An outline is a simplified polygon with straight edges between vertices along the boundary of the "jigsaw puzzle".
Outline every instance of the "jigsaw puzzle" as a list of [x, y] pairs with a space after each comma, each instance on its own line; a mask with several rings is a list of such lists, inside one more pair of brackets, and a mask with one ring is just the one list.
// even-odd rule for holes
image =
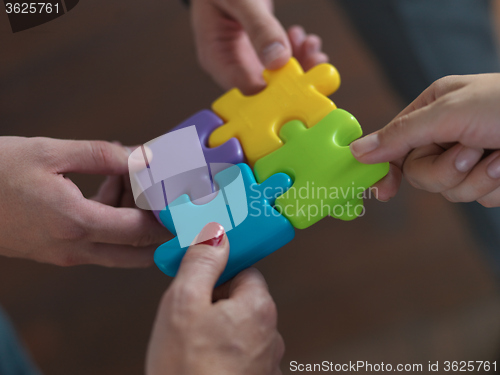
[[[345, 220], [355, 219], [363, 209], [362, 196], [367, 189], [386, 175], [389, 169], [389, 164], [365, 165], [356, 161], [349, 149], [349, 143], [362, 136], [362, 130], [355, 118], [347, 112], [337, 108], [327, 96], [337, 90], [340, 80], [337, 70], [330, 64], [321, 64], [304, 73], [298, 62], [292, 58], [282, 69], [263, 72], [268, 87], [256, 95], [244, 96], [237, 88], [228, 92], [213, 103], [212, 109], [199, 112], [172, 130], [168, 143], [152, 143], [152, 162], [147, 160], [145, 148], [135, 157], [145, 156], [141, 171], [130, 172], [132, 184], [133, 177], [150, 190], [140, 196], [165, 207], [158, 218], [177, 237], [157, 248], [155, 255], [155, 263], [166, 275], [175, 276], [188, 246], [208, 239], [197, 237], [202, 228], [210, 222], [217, 222], [225, 228], [230, 244], [230, 252], [227, 266], [217, 284], [224, 282], [292, 240], [294, 236], [294, 228], [306, 228], [328, 215]], [[242, 163], [244, 159], [255, 168], [255, 178], [249, 165]]]

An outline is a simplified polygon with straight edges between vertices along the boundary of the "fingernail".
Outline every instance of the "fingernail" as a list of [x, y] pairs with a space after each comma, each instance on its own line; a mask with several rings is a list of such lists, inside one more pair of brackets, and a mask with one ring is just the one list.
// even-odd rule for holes
[[379, 198], [378, 193], [378, 188], [371, 187], [369, 188], [372, 195], [374, 196], [376, 200], [380, 202], [385, 203], [389, 202], [390, 198], [386, 200], [383, 200]]
[[305, 31], [303, 27], [299, 25], [294, 25], [296, 26], [292, 26], [293, 30], [297, 30], [293, 32], [296, 34], [295, 36], [297, 39], [296, 43], [301, 44], [306, 39], [306, 35]]
[[124, 148], [125, 153], [126, 152], [131, 151], [131, 152], [128, 157], [128, 162], [129, 172], [131, 173], [135, 173], [147, 168], [147, 163], [143, 155], [142, 150], [140, 147], [133, 150], [130, 148]]
[[225, 235], [224, 237], [225, 232], [223, 227], [219, 224], [215, 222], [211, 222], [206, 225], [201, 231], [196, 238], [194, 242], [196, 244], [203, 244], [212, 246], [217, 247], [221, 246], [223, 242]]
[[282, 43], [278, 42], [273, 42], [273, 43], [269, 45], [262, 51], [263, 61], [264, 65], [267, 66], [282, 56], [283, 53], [286, 49], [284, 45]]
[[487, 169], [487, 173], [489, 177], [493, 179], [497, 179], [500, 178], [500, 157], [496, 157], [488, 166]]
[[307, 49], [307, 53], [309, 54], [313, 54], [319, 52], [320, 52], [321, 43], [321, 39], [317, 36], [316, 35], [312, 35], [308, 37], [309, 42], [306, 47]]
[[368, 153], [375, 150], [380, 144], [379, 140], [378, 133], [374, 133], [364, 137], [351, 143], [350, 148], [351, 152], [355, 157], [359, 157]]
[[456, 169], [460, 172], [467, 172], [471, 170], [481, 158], [483, 154], [483, 149], [477, 149], [466, 147], [464, 147], [458, 154], [455, 161], [455, 165]]

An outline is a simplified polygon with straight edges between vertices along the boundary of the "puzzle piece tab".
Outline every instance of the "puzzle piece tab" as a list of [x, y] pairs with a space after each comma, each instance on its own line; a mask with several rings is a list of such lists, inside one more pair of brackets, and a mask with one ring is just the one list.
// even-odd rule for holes
[[278, 135], [281, 126], [287, 122], [296, 119], [300, 120], [310, 128], [335, 108], [334, 104], [327, 96], [336, 91], [340, 84], [340, 78], [338, 72], [331, 64], [321, 64], [304, 73], [300, 64], [292, 57], [289, 62], [282, 68], [274, 71], [264, 70], [264, 78], [269, 85], [261, 92], [252, 96], [244, 96], [237, 88], [228, 92], [213, 103], [212, 108], [226, 123], [214, 131], [209, 138], [209, 147], [216, 147], [234, 137], [240, 141], [248, 162], [251, 166], [259, 159], [277, 149], [283, 144]]
[[[239, 164], [216, 174], [215, 179], [220, 188], [219, 194], [224, 194], [231, 222], [229, 226], [230, 230], [225, 227], [230, 244], [230, 252], [227, 265], [218, 282], [219, 285], [291, 241], [294, 237], [294, 229], [288, 220], [272, 208], [275, 198], [289, 189], [292, 183], [290, 177], [282, 173], [273, 175], [261, 184], [257, 184], [249, 166], [245, 164]], [[181, 196], [178, 201], [174, 202], [159, 214], [164, 224], [174, 235], [184, 229], [174, 225], [175, 219], [171, 209], [180, 203], [188, 216], [196, 219], [197, 232], [208, 222], [217, 221], [216, 214], [211, 208], [211, 202], [204, 206], [198, 206], [190, 202], [186, 196]], [[184, 255], [187, 250], [187, 246], [181, 247], [178, 236], [157, 248], [154, 258], [155, 262], [162, 272], [170, 276], [175, 276]], [[228, 191], [226, 187], [236, 180], [239, 175], [243, 177], [246, 215], [243, 215], [242, 201], [238, 191]]]
[[344, 220], [353, 220], [363, 211], [362, 195], [365, 190], [384, 177], [389, 171], [389, 163], [370, 165], [359, 163], [351, 153], [348, 145], [363, 134], [361, 128], [355, 117], [343, 110], [337, 108], [308, 130], [301, 121], [292, 121], [283, 126], [279, 134], [285, 143], [281, 148], [257, 161], [254, 169], [257, 181], [262, 181], [276, 173], [282, 172], [292, 177], [294, 181], [292, 188], [276, 199], [276, 209], [291, 221], [295, 228], [304, 229], [329, 215]]

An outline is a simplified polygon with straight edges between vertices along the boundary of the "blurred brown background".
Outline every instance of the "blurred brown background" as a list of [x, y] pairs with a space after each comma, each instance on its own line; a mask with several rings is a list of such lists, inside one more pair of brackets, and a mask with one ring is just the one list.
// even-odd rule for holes
[[[306, 362], [328, 360], [339, 363], [351, 360], [392, 363], [426, 363], [433, 360], [494, 360], [500, 352], [500, 296], [487, 262], [471, 236], [461, 212], [439, 196], [416, 191], [405, 185], [398, 197], [387, 203], [367, 202], [367, 215], [350, 223], [327, 219], [306, 230], [298, 231], [295, 241], [258, 264], [268, 281], [279, 310], [279, 326], [288, 347], [282, 367], [287, 375], [290, 361]], [[61, 138], [118, 140], [125, 144], [139, 144], [156, 137], [199, 109], [207, 108], [222, 92], [197, 66], [187, 12], [177, 1], [83, 0], [73, 11], [53, 22], [12, 35], [4, 12], [0, 12], [0, 119], [2, 135], [45, 136]], [[0, 257], [0, 302], [10, 314], [40, 368], [47, 374], [142, 374], [146, 345], [159, 298], [170, 282], [157, 268], [142, 270], [113, 270], [90, 266], [65, 268]], [[277, 14], [286, 26], [298, 23], [323, 37], [325, 49], [342, 75], [342, 88], [332, 97], [338, 106], [355, 114], [367, 133], [385, 124], [403, 107], [365, 47], [334, 2], [317, 0], [277, 0]], [[86, 195], [93, 194], [101, 179], [79, 176], [76, 181]]]

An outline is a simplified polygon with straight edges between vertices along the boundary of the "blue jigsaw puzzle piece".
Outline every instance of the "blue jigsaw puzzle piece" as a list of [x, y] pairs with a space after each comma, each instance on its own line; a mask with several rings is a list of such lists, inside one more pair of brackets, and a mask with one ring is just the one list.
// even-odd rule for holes
[[[291, 187], [293, 182], [289, 176], [283, 173], [279, 173], [272, 176], [259, 185], [248, 165], [241, 163], [218, 173], [214, 178], [220, 188], [219, 194], [223, 194], [231, 223], [231, 229], [226, 231], [230, 245], [230, 252], [227, 265], [217, 284], [217, 286], [232, 278], [240, 272], [277, 250], [292, 240], [295, 234], [294, 228], [287, 219], [276, 211], [273, 207], [276, 197], [283, 194]], [[161, 211], [160, 218], [163, 223], [173, 234], [177, 236], [177, 230], [183, 230], [171, 211], [171, 207], [179, 208], [181, 203], [185, 215], [194, 219], [198, 226], [203, 226], [213, 221], [215, 216], [221, 217], [220, 203], [212, 203], [216, 199], [202, 206], [193, 204], [187, 196], [183, 196]], [[175, 276], [188, 246], [181, 247], [178, 236], [157, 248], [154, 258], [156, 264], [161, 271], [170, 276]], [[243, 185], [233, 184], [241, 174]], [[217, 205], [214, 211], [210, 210], [210, 205]], [[244, 186], [244, 197], [241, 195]]]

